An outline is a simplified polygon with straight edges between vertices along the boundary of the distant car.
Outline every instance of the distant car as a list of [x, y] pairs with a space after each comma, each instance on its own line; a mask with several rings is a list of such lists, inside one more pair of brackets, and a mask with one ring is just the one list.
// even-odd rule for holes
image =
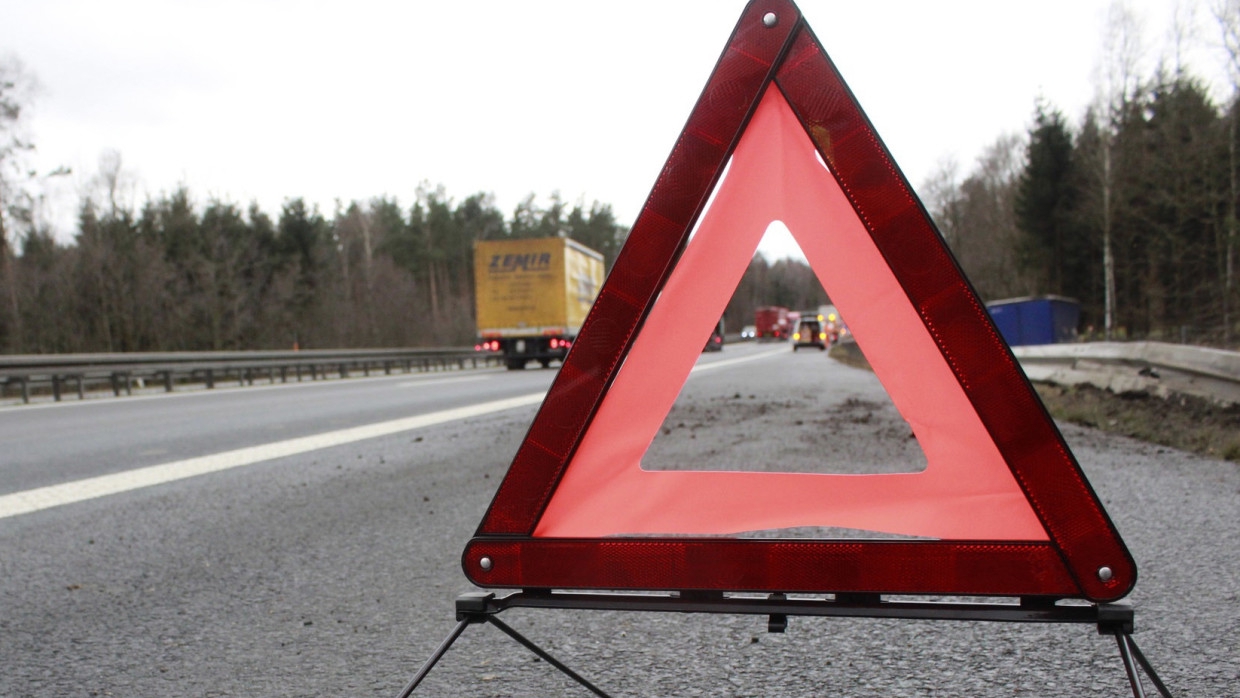
[[819, 321], [815, 318], [805, 318], [800, 320], [792, 336], [794, 342], [793, 346], [794, 352], [802, 347], [815, 347], [824, 352], [827, 348], [827, 335]]
[[756, 327], [753, 325], [748, 325], [743, 327], [740, 334], [740, 338], [743, 340], [748, 339], [754, 339], [756, 336]]
[[716, 325], [712, 333], [702, 351], [722, 351], [724, 343], [724, 332], [722, 318]]

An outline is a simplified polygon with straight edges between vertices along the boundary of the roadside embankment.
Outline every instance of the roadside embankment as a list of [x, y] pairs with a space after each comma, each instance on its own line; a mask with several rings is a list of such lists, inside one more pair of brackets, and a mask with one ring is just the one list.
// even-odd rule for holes
[[[1018, 347], [1014, 352], [1051, 414], [1056, 419], [1212, 457], [1240, 463], [1240, 353], [1150, 342], [1125, 343], [1104, 343]], [[869, 369], [867, 361], [855, 342], [846, 340], [830, 348], [830, 357], [845, 364]]]

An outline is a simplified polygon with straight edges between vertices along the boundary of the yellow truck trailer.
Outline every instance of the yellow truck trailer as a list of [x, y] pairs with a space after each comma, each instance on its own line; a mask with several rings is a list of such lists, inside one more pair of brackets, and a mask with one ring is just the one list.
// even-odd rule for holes
[[474, 244], [476, 320], [479, 351], [502, 351], [509, 370], [523, 369], [529, 360], [537, 360], [544, 367], [565, 357], [597, 295], [604, 278], [604, 258], [597, 252], [564, 237], [481, 241]]

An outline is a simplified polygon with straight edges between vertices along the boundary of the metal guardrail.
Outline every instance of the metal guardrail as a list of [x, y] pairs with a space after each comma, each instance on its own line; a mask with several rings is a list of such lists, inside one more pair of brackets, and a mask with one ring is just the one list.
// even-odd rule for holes
[[1073, 385], [1088, 384], [1117, 393], [1141, 392], [1163, 396], [1188, 394], [1225, 404], [1240, 404], [1240, 352], [1193, 346], [1144, 341], [1127, 343], [1103, 342], [1014, 347], [1013, 352], [1031, 380]]
[[478, 352], [471, 348], [217, 352], [127, 353], [105, 354], [21, 355], [0, 356], [0, 399], [15, 391], [28, 404], [32, 390], [47, 389], [55, 401], [60, 401], [69, 386], [81, 400], [87, 391], [102, 386], [110, 388], [114, 395], [132, 394], [134, 385], [161, 384], [166, 392], [172, 392], [177, 385], [200, 384], [209, 389], [230, 381], [243, 385], [266, 378], [270, 383], [319, 379], [338, 374], [342, 379], [359, 372], [368, 376], [373, 370], [385, 373], [461, 369], [502, 363], [502, 356]]
[[[1240, 404], [1240, 352], [1193, 346], [1144, 341], [1140, 342], [1097, 342], [1013, 347], [1013, 352], [1028, 377], [1034, 381], [1071, 385], [1086, 384], [1117, 393], [1146, 393], [1165, 397], [1180, 394], [1192, 395], [1223, 404]], [[856, 365], [868, 365], [855, 342], [850, 337], [831, 348], [831, 357]]]
[[[14, 393], [29, 403], [32, 391], [45, 389], [59, 402], [69, 388], [83, 399], [87, 390], [103, 387], [118, 395], [132, 393], [134, 385], [159, 384], [169, 393], [179, 385], [200, 384], [207, 388], [231, 381], [244, 385], [266, 378], [269, 382], [317, 380], [334, 374], [344, 378], [354, 373], [435, 371], [504, 364], [502, 355], [476, 352], [471, 348], [436, 348], [426, 349], [335, 350], [35, 355], [0, 356], [0, 400]], [[1098, 342], [1016, 347], [1012, 350], [1031, 380], [1067, 384], [1089, 384], [1118, 393], [1141, 392], [1160, 395], [1189, 394], [1221, 403], [1240, 404], [1240, 352], [1157, 342]], [[855, 354], [858, 360], [865, 361], [853, 344], [847, 341], [831, 348], [834, 356]]]

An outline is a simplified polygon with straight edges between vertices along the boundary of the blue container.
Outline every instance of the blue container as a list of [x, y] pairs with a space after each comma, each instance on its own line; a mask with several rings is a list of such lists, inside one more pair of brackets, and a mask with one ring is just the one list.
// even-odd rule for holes
[[1050, 344], [1076, 341], [1080, 310], [1079, 301], [1057, 295], [999, 300], [987, 304], [987, 309], [1006, 342], [1011, 346]]

